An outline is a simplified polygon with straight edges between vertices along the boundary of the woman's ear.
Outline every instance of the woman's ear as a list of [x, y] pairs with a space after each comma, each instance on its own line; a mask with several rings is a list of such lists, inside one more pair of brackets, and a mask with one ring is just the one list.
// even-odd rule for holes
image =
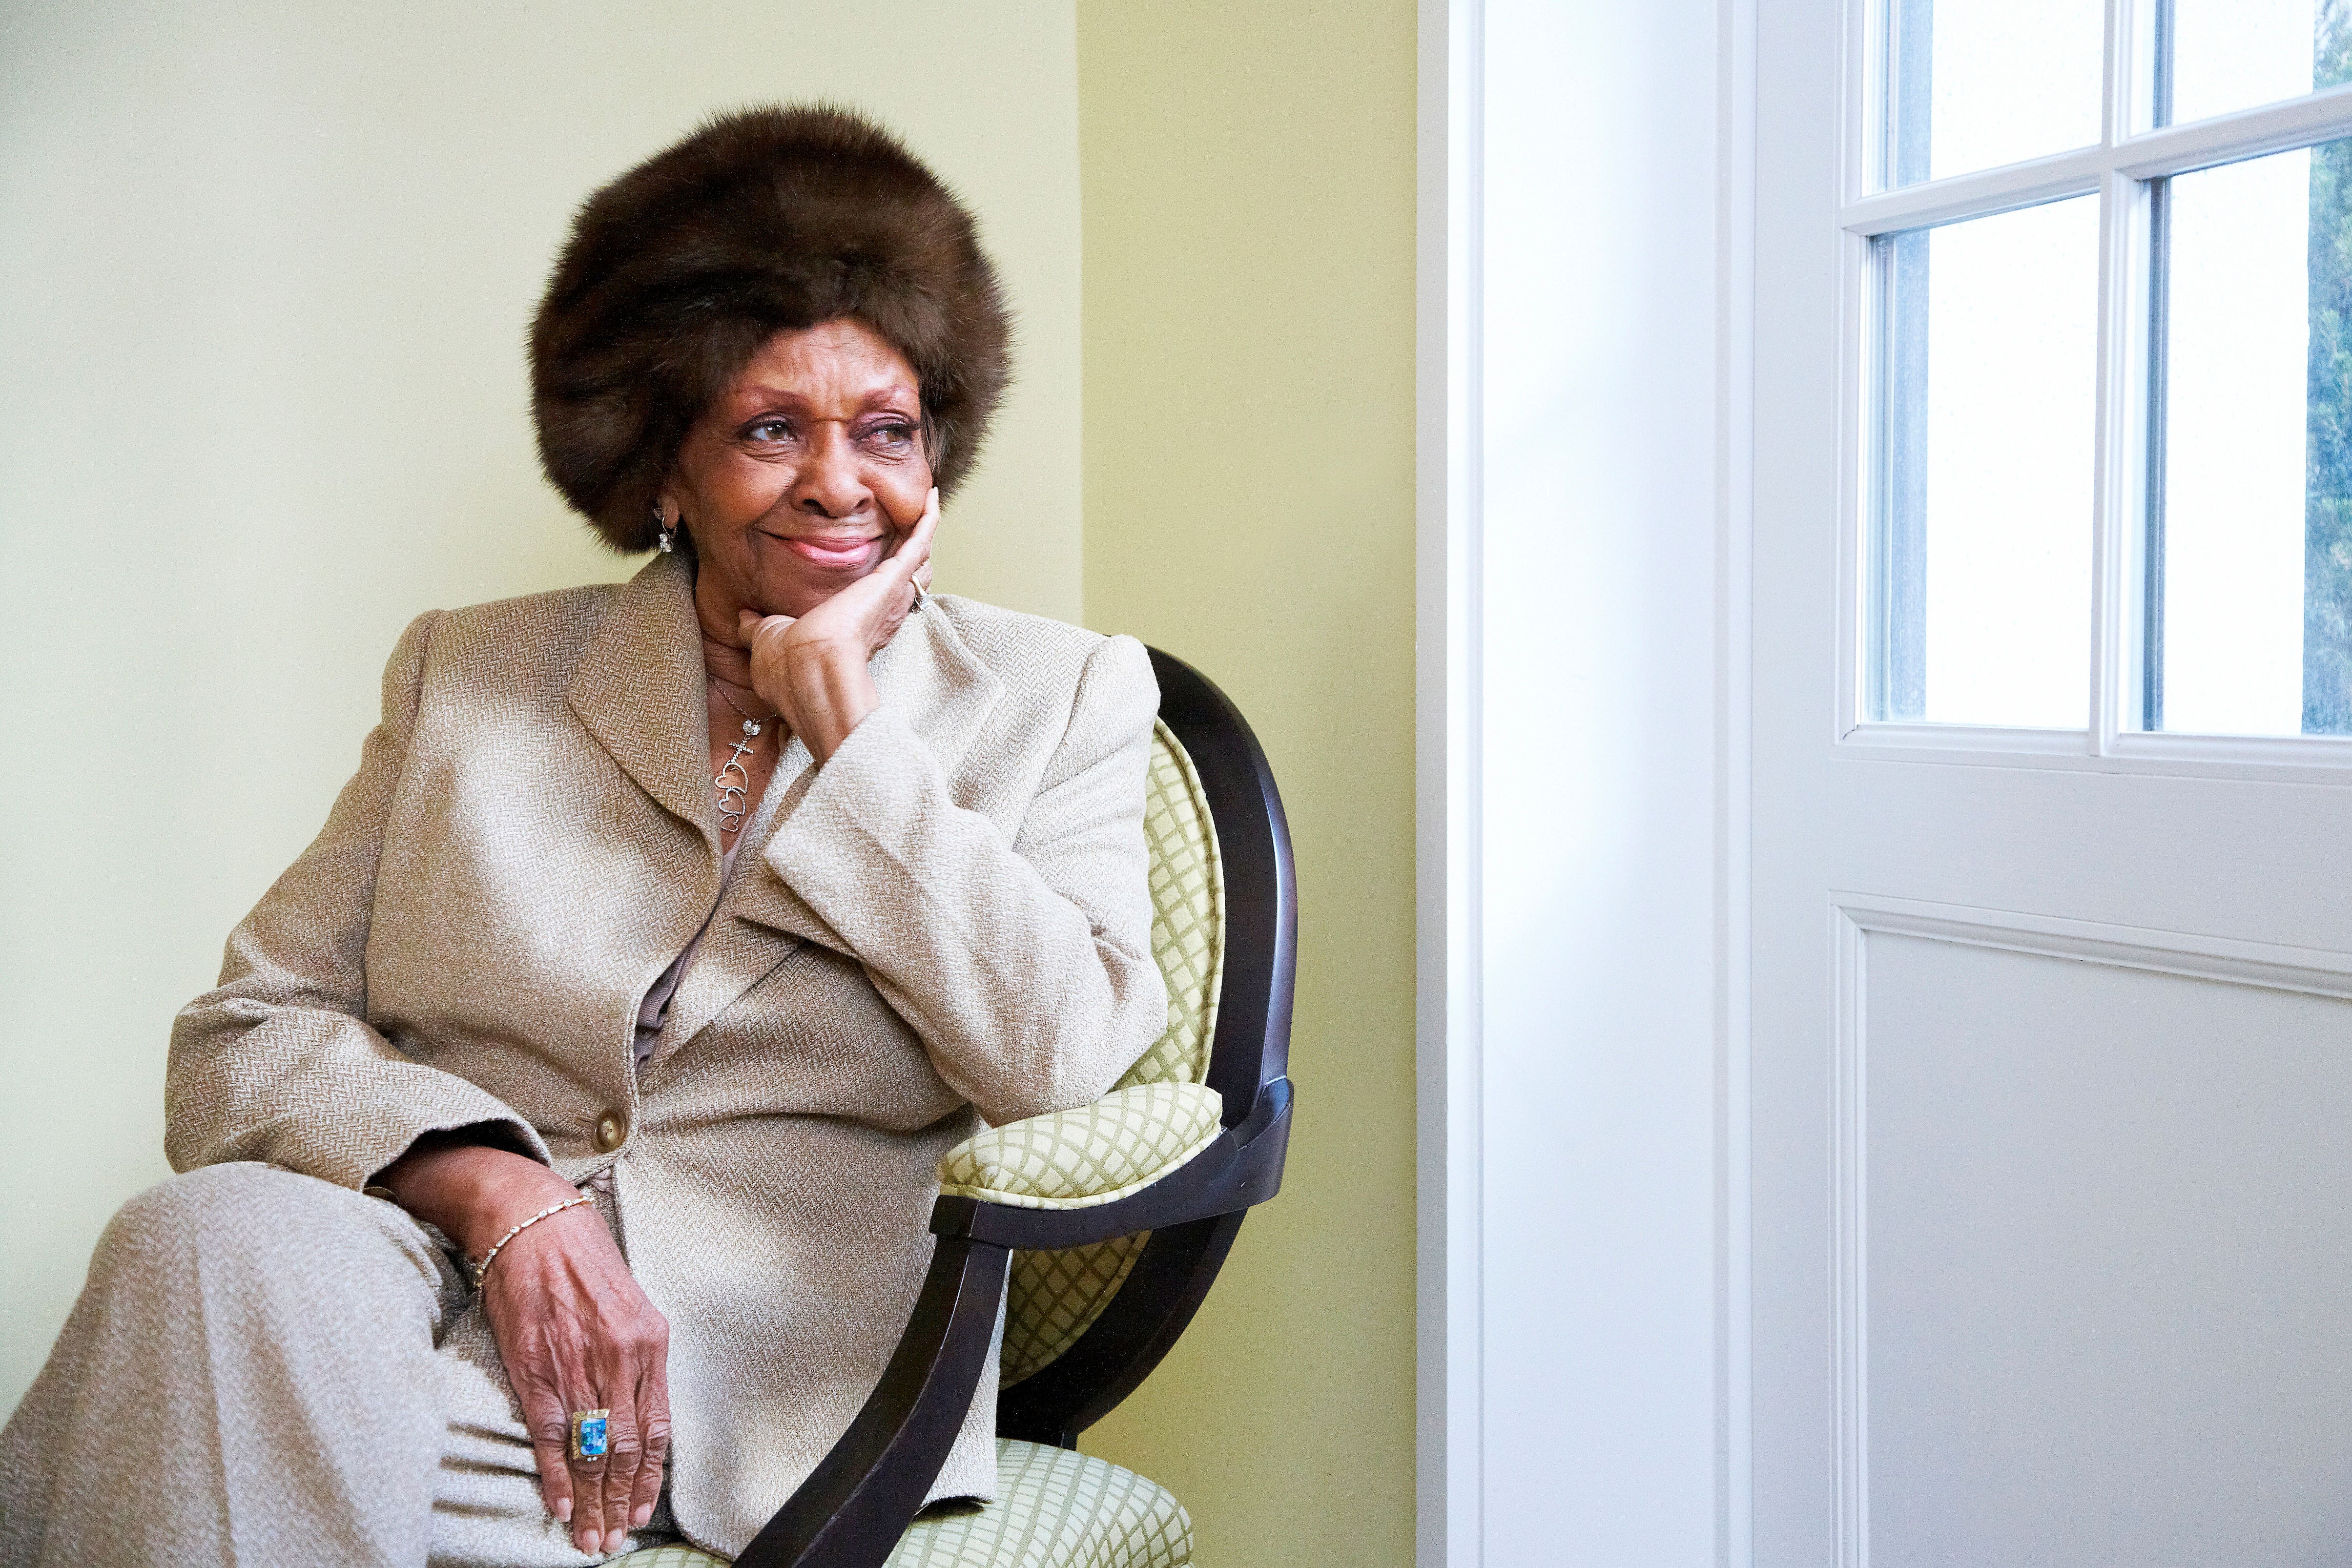
[[674, 470], [656, 491], [652, 509], [652, 522], [655, 529], [657, 547], [663, 553], [672, 553], [681, 545], [690, 545]]
[[677, 468], [673, 467], [656, 493], [655, 509], [661, 528], [670, 531], [682, 537], [689, 532], [688, 515], [683, 485]]

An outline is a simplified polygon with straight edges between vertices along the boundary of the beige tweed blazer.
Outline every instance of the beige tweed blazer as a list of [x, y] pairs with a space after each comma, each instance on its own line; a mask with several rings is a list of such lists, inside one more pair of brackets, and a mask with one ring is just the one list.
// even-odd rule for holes
[[[172, 1037], [166, 1151], [176, 1168], [259, 1160], [356, 1187], [428, 1131], [488, 1123], [577, 1183], [608, 1168], [622, 1243], [636, 1277], [670, 1321], [674, 1513], [691, 1540], [734, 1554], [842, 1433], [882, 1373], [929, 1265], [936, 1158], [982, 1126], [1080, 1105], [1102, 1094], [1165, 1027], [1165, 989], [1151, 955], [1142, 810], [1157, 685], [1139, 643], [940, 595], [873, 661], [882, 702], [821, 769], [794, 738], [778, 763], [765, 841], [743, 843], [724, 899], [689, 568], [661, 556], [629, 581], [422, 616], [403, 636], [384, 674], [383, 716], [322, 832], [229, 938], [221, 984], [182, 1013]], [[995, 1357], [932, 1496], [993, 1495]], [[709, 919], [711, 925], [642, 1074], [631, 1065], [638, 1000]]]

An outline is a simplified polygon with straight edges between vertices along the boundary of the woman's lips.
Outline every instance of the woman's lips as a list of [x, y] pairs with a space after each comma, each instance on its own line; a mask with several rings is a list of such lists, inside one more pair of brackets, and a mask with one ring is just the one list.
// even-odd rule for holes
[[878, 538], [832, 540], [776, 536], [772, 535], [806, 561], [822, 567], [839, 569], [868, 566], [877, 558], [880, 542]]

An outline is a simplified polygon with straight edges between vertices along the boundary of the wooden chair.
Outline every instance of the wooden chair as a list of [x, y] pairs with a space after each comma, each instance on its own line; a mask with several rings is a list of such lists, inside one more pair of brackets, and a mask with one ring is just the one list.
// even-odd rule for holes
[[[1177, 1341], [1213, 1282], [1247, 1210], [1277, 1191], [1289, 1131], [1292, 1089], [1286, 1075], [1296, 939], [1295, 884], [1286, 824], [1271, 772], [1250, 728], [1219, 689], [1181, 660], [1151, 650], [1162, 696], [1148, 793], [1156, 955], [1171, 992], [1170, 1030], [1107, 1097], [1093, 1106], [993, 1130], [950, 1152], [930, 1226], [938, 1239], [929, 1273], [898, 1349], [868, 1401], [833, 1449], [736, 1562], [740, 1568], [1174, 1568], [1192, 1562], [1190, 1520], [1170, 1493], [1129, 1471], [1074, 1452], [1076, 1436], [1135, 1390]], [[1000, 1300], [1005, 1303], [996, 1502], [917, 1514], [968, 1410], [994, 1335]], [[629, 1553], [626, 1568], [716, 1568], [721, 1560], [681, 1545]]]

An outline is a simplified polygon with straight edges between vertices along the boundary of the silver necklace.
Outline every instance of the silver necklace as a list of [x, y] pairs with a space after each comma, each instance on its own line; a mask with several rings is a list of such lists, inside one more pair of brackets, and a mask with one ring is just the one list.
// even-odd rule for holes
[[714, 680], [713, 687], [725, 703], [742, 719], [742, 737], [735, 742], [732, 752], [714, 778], [721, 828], [723, 834], [733, 834], [740, 827], [750, 806], [749, 791], [751, 781], [742, 761], [755, 752], [756, 743], [768, 720], [752, 718], [730, 697], [723, 685]]

